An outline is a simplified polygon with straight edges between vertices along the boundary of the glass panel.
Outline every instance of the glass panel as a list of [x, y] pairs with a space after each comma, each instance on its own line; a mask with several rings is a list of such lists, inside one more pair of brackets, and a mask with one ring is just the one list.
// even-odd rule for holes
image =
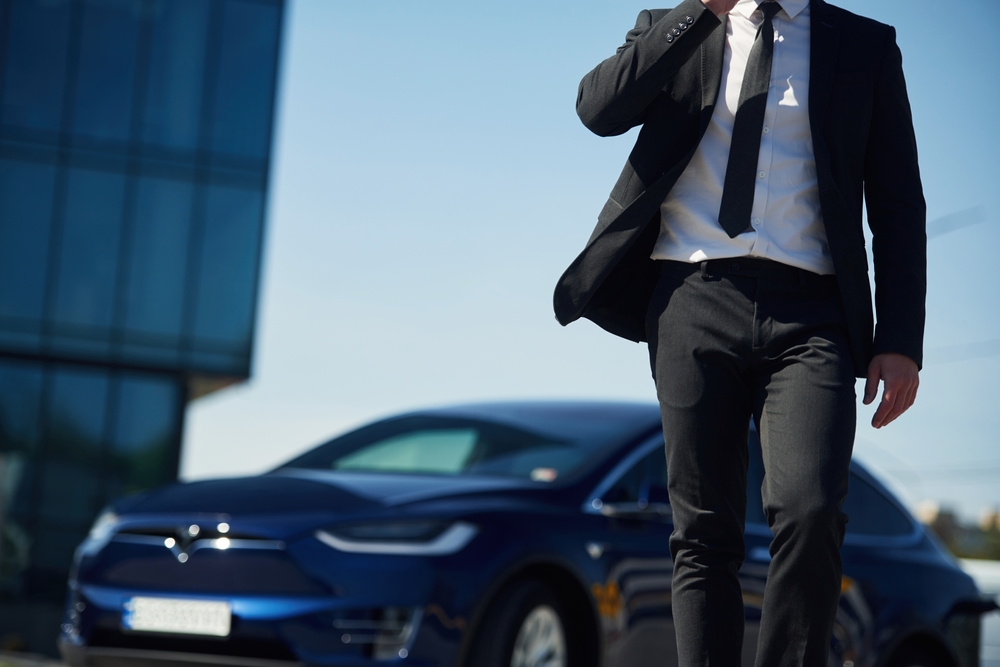
[[137, 206], [131, 243], [126, 312], [126, 329], [177, 336], [181, 331], [193, 185], [189, 183], [159, 179], [143, 178], [138, 183]]
[[117, 424], [112, 445], [112, 485], [109, 491], [109, 498], [161, 485], [176, 478], [176, 464], [179, 441], [179, 386], [173, 379], [132, 377], [121, 382]]
[[71, 4], [70, 0], [52, 0], [45, 2], [34, 0], [13, 0], [8, 31], [9, 40], [4, 81], [2, 115], [5, 124], [41, 130], [57, 131], [60, 127]]
[[646, 500], [650, 503], [669, 503], [669, 497], [667, 481], [667, 473], [665, 453], [663, 449], [659, 448], [647, 457], [647, 478], [648, 488], [646, 494]]
[[280, 9], [276, 5], [236, 0], [228, 0], [225, 4], [218, 82], [215, 92], [215, 106], [212, 149], [216, 151], [258, 158], [266, 157], [269, 148], [273, 85], [278, 50]]
[[202, 86], [209, 11], [213, 3], [202, 0], [158, 0], [153, 8], [152, 50], [144, 121], [142, 134], [144, 141], [182, 149], [196, 149], [198, 141]]
[[73, 128], [74, 132], [100, 139], [126, 140], [129, 134], [135, 73], [136, 51], [141, 4], [138, 0], [87, 0], [84, 5]]
[[66, 529], [43, 527], [35, 532], [32, 551], [31, 596], [34, 601], [60, 601], [65, 599], [67, 574], [71, 566], [74, 551], [87, 534], [87, 529]]
[[418, 431], [393, 437], [353, 452], [334, 461], [332, 468], [343, 470], [370, 470], [456, 474], [464, 468], [478, 440], [479, 433], [474, 429], [450, 429], [446, 430]]
[[125, 179], [123, 175], [74, 169], [69, 178], [62, 235], [55, 318], [59, 322], [109, 327], [112, 320]]
[[762, 452], [758, 433], [754, 429], [750, 434], [748, 445], [749, 462], [748, 469], [746, 523], [767, 525], [767, 519], [763, 508], [762, 493], [762, 486], [764, 478], [764, 467], [762, 459]]
[[105, 502], [103, 491], [105, 473], [102, 469], [100, 456], [94, 456], [89, 460], [46, 460], [41, 462], [42, 474], [41, 496], [39, 506], [39, 517], [46, 524], [50, 526], [86, 532]]
[[[0, 452], [23, 451], [29, 452], [35, 449], [38, 436], [43, 371], [41, 366], [30, 363], [11, 361], [0, 362]], [[0, 485], [3, 480], [3, 472], [0, 470]]]
[[378, 422], [335, 439], [288, 463], [286, 467], [352, 470], [389, 470], [400, 473], [431, 473], [465, 475], [493, 475], [547, 482], [564, 479], [588, 463], [588, 441], [558, 440], [525, 430], [487, 421], [430, 416], [413, 416]]
[[0, 315], [33, 319], [41, 319], [44, 297], [55, 168], [51, 166], [4, 160], [0, 160]]
[[262, 219], [262, 193], [255, 191], [217, 187], [211, 187], [208, 194], [203, 242], [201, 251], [196, 310], [195, 336], [226, 340], [236, 344], [249, 346], [251, 333]]
[[857, 475], [852, 473], [849, 480], [849, 491], [842, 510], [850, 517], [847, 526], [847, 534], [874, 536], [895, 536], [911, 534], [913, 527], [908, 517], [892, 503], [878, 490]]
[[22, 576], [30, 563], [31, 543], [30, 536], [24, 526], [24, 520], [25, 473], [29, 471], [25, 454], [18, 452], [0, 451], [0, 596], [6, 593], [14, 593], [20, 588]]
[[24, 527], [33, 492], [31, 481], [33, 470], [29, 454], [37, 449], [42, 383], [42, 368], [36, 364], [0, 361], [0, 595], [16, 592], [22, 584], [22, 576], [30, 561], [31, 539]]
[[603, 503], [638, 503], [645, 475], [646, 459], [642, 459], [630, 468], [602, 497]]
[[53, 375], [48, 407], [46, 441], [46, 460], [71, 458], [99, 463], [105, 431], [105, 417], [109, 380], [104, 372], [88, 370], [58, 370]]

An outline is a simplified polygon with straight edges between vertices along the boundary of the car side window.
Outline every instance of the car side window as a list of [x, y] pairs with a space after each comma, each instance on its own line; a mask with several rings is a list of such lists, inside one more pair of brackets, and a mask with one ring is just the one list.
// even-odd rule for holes
[[641, 508], [651, 503], [667, 504], [668, 500], [667, 481], [665, 455], [662, 448], [657, 448], [645, 456], [620, 477], [616, 483], [604, 494], [603, 499], [604, 503], [637, 503]]
[[[846, 530], [848, 535], [879, 536], [897, 536], [909, 534], [913, 530], [911, 520], [880, 491], [860, 476], [852, 472], [849, 478], [848, 494], [843, 507], [843, 512], [850, 516]], [[768, 524], [762, 503], [761, 487], [765, 474], [759, 440], [756, 432], [751, 432], [749, 443], [749, 456], [746, 523]]]
[[639, 461], [620, 477], [604, 495], [602, 499], [604, 503], [638, 503], [643, 483], [646, 463], [645, 458]]
[[848, 494], [842, 510], [849, 518], [846, 530], [848, 535], [879, 536], [899, 536], [911, 534], [913, 526], [908, 516], [893, 503], [880, 491], [857, 474], [851, 473], [849, 480]]
[[746, 523], [762, 524], [767, 525], [767, 520], [763, 508], [762, 493], [761, 488], [764, 476], [764, 469], [759, 438], [755, 430], [750, 433], [748, 444], [749, 460], [747, 482], [747, 498]]

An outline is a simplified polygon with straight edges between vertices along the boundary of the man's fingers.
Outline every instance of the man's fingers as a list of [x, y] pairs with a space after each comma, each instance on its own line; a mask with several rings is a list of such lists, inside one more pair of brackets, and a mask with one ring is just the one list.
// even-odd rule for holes
[[880, 428], [889, 424], [903, 414], [915, 402], [917, 383], [909, 380], [898, 382], [887, 381], [882, 400], [872, 420], [872, 425], [876, 428]]
[[883, 392], [882, 399], [872, 419], [872, 427], [879, 428], [888, 423], [887, 419], [894, 409], [895, 403], [895, 394], [887, 387]]

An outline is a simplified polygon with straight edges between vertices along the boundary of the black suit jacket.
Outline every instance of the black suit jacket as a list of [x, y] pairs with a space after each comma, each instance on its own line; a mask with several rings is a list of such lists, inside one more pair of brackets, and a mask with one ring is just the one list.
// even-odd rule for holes
[[[811, 0], [811, 33], [809, 111], [822, 213], [847, 321], [856, 375], [863, 377], [874, 353], [901, 352], [921, 365], [926, 283], [925, 205], [920, 182], [911, 116], [894, 29], [818, 0]], [[614, 136], [641, 124], [638, 139], [584, 250], [561, 276], [554, 294], [555, 317], [564, 325], [583, 316], [613, 333], [634, 341], [645, 341], [645, 314], [659, 271], [650, 255], [660, 227], [660, 204], [690, 161], [710, 121], [719, 91], [725, 43], [725, 25], [698, 0], [685, 0], [673, 10], [644, 10], [621, 48], [582, 79], [576, 107], [583, 124], [600, 136]], [[862, 200], [867, 206], [875, 271], [877, 328], [874, 323], [862, 218]], [[672, 33], [681, 23], [690, 24], [676, 36]]]

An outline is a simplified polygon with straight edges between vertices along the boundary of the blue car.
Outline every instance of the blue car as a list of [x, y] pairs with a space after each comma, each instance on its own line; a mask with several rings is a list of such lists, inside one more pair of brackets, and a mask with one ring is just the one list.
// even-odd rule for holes
[[[660, 419], [656, 405], [588, 402], [534, 402], [473, 405], [417, 412], [379, 421], [334, 439], [262, 476], [176, 484], [119, 501], [103, 513], [76, 554], [60, 641], [61, 652], [69, 665], [319, 665], [368, 666], [391, 663], [419, 667], [659, 667], [676, 663], [670, 589], [672, 564], [668, 549], [671, 521]], [[978, 667], [980, 613], [988, 610], [971, 579], [880, 483], [855, 462], [851, 474], [841, 602], [829, 655], [829, 667]], [[741, 570], [746, 622], [744, 665], [752, 664], [768, 568], [770, 535], [761, 506], [762, 464], [757, 436], [751, 429], [745, 564]]]

